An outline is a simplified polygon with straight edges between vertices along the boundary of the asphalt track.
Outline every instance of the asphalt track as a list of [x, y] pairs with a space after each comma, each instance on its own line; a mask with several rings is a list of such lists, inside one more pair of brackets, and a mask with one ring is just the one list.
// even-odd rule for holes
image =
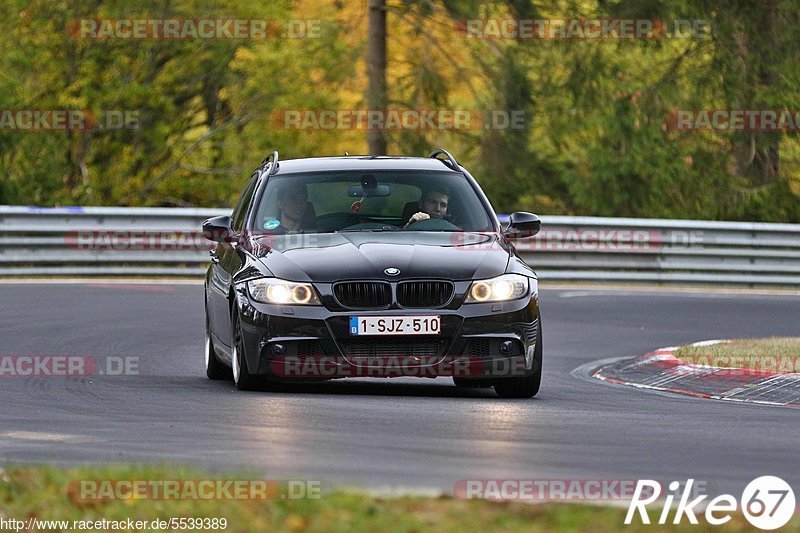
[[800, 296], [575, 288], [541, 290], [545, 367], [541, 393], [534, 400], [500, 400], [489, 390], [457, 390], [449, 378], [340, 381], [299, 387], [288, 393], [239, 393], [231, 383], [207, 381], [203, 367], [203, 291], [200, 285], [119, 285], [97, 284], [0, 284], [0, 355], [52, 354], [139, 358], [139, 375], [75, 377], [0, 377], [0, 462], [58, 464], [138, 462], [188, 464], [217, 471], [244, 468], [270, 478], [320, 480], [326, 485], [354, 485], [375, 489], [393, 488], [451, 490], [457, 480], [479, 478], [705, 480], [709, 492], [740, 492], [748, 481], [761, 475], [778, 475], [800, 490], [799, 409], [738, 404], [647, 392], [588, 379], [585, 371], [594, 360], [640, 355], [659, 347], [707, 339], [800, 334]]

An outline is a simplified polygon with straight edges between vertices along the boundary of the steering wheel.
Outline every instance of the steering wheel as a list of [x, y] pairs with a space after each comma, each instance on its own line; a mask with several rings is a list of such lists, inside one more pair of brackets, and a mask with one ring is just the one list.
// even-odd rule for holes
[[410, 231], [460, 231], [461, 228], [443, 219], [431, 218], [418, 221], [413, 221], [403, 229]]

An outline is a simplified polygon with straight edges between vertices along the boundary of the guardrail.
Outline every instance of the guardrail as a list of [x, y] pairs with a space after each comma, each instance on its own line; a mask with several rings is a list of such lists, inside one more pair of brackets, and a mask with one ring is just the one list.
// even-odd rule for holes
[[[541, 280], [727, 284], [800, 286], [800, 224], [786, 224], [647, 219], [542, 216], [543, 230], [536, 238], [516, 242], [521, 255], [538, 273]], [[230, 212], [224, 209], [82, 207], [48, 208], [0, 206], [0, 277], [83, 276], [202, 276], [208, 264], [210, 244], [198, 231], [203, 219]]]

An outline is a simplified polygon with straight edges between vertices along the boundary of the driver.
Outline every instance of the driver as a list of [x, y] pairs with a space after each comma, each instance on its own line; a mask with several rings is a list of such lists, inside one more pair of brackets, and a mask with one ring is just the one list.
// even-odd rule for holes
[[442, 219], [446, 216], [449, 202], [450, 190], [445, 186], [433, 186], [424, 191], [419, 202], [419, 212], [414, 213], [404, 227], [408, 227], [412, 223], [419, 221], [433, 218], [438, 219]]

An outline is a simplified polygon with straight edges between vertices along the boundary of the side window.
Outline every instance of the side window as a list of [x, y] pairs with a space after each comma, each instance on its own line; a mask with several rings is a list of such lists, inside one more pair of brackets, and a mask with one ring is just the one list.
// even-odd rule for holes
[[243, 191], [232, 214], [233, 226], [234, 231], [240, 233], [243, 227], [247, 210], [252, 199], [258, 176], [258, 171], [251, 176], [251, 177]]

